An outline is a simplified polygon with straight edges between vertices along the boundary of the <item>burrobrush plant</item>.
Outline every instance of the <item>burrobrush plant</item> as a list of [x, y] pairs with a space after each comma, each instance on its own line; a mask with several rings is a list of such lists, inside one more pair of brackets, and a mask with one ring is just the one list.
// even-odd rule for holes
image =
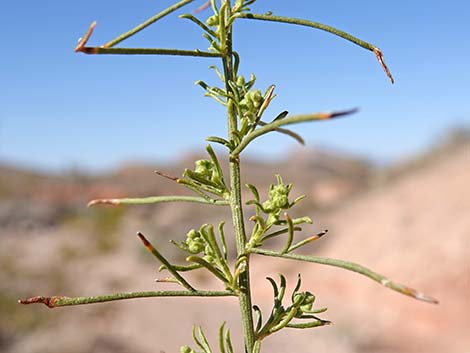
[[[314, 256], [298, 255], [294, 252], [320, 238], [324, 232], [298, 240], [295, 239], [303, 224], [312, 223], [309, 217], [292, 218], [291, 211], [304, 197], [292, 198], [290, 194], [294, 184], [285, 183], [281, 176], [276, 175], [276, 182], [269, 187], [267, 200], [262, 200], [256, 186], [246, 185], [254, 197], [246, 202], [252, 212], [250, 218], [251, 226], [248, 232], [242, 206], [240, 170], [241, 156], [250, 143], [265, 134], [273, 132], [285, 134], [303, 143], [302, 137], [284, 126], [300, 123], [331, 119], [354, 113], [356, 110], [290, 116], [287, 111], [267, 115], [267, 109], [274, 96], [274, 85], [260, 89], [256, 88], [256, 78], [254, 74], [247, 78], [239, 72], [240, 56], [234, 49], [232, 36], [237, 20], [255, 20], [279, 22], [319, 29], [340, 37], [374, 53], [392, 83], [393, 78], [384, 62], [379, 48], [338, 29], [312, 21], [276, 16], [270, 13], [256, 14], [249, 7], [257, 0], [212, 0], [203, 4], [191, 14], [183, 14], [181, 18], [193, 22], [203, 33], [209, 44], [209, 50], [187, 50], [160, 48], [120, 48], [115, 46], [167, 15], [194, 1], [184, 0], [178, 2], [134, 28], [101, 46], [91, 48], [87, 43], [95, 26], [94, 22], [74, 51], [89, 54], [112, 54], [173, 55], [219, 59], [221, 66], [209, 66], [220, 80], [220, 86], [212, 86], [202, 81], [196, 82], [207, 95], [226, 108], [228, 133], [226, 137], [210, 136], [206, 141], [226, 147], [229, 170], [228, 177], [224, 175], [217, 155], [209, 143], [206, 149], [208, 158], [196, 161], [194, 169], [186, 169], [181, 177], [177, 178], [164, 175], [192, 191], [195, 196], [158, 196], [145, 198], [101, 199], [92, 201], [89, 205], [106, 204], [116, 205], [131, 204], [148, 204], [166, 202], [191, 202], [205, 204], [209, 207], [230, 207], [237, 255], [235, 260], [229, 259], [223, 220], [217, 225], [205, 224], [188, 232], [185, 239], [172, 240], [173, 244], [186, 254], [186, 264], [173, 264], [139, 232], [138, 237], [161, 264], [160, 270], [169, 272], [170, 277], [164, 280], [182, 285], [182, 290], [121, 293], [88, 297], [35, 297], [19, 301], [23, 304], [44, 303], [50, 308], [146, 297], [207, 297], [230, 296], [238, 298], [246, 353], [259, 352], [264, 338], [285, 328], [305, 329], [327, 325], [331, 322], [319, 317], [326, 309], [315, 308], [315, 295], [301, 289], [301, 276], [288, 300], [284, 300], [286, 293], [286, 278], [281, 274], [278, 281], [268, 278], [273, 288], [274, 305], [271, 312], [263, 316], [260, 308], [251, 302], [250, 259], [252, 254], [289, 259], [338, 267], [364, 275], [390, 289], [426, 302], [437, 303], [434, 299], [406, 286], [397, 283], [360, 265], [346, 261]], [[199, 290], [184, 277], [184, 272], [198, 270], [207, 271], [220, 281], [223, 290]], [[209, 353], [217, 351], [208, 342], [201, 327], [194, 327], [193, 334], [196, 348], [182, 346], [181, 353], [199, 352]], [[221, 353], [233, 353], [233, 348], [229, 330], [224, 323], [220, 326], [218, 347]], [[271, 238], [282, 239], [283, 245], [278, 249], [266, 249], [264, 243]], [[194, 16], [204, 10], [213, 11], [205, 22]]]

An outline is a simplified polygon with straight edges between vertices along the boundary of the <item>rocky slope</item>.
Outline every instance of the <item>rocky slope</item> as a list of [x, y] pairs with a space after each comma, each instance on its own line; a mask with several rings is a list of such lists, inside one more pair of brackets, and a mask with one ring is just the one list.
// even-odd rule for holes
[[[328, 227], [328, 235], [310, 246], [309, 253], [358, 262], [403, 283], [409, 284], [441, 300], [438, 306], [418, 302], [390, 291], [365, 278], [333, 268], [254, 256], [252, 269], [254, 300], [266, 311], [270, 309], [272, 296], [266, 276], [276, 277], [278, 272], [286, 272], [290, 284], [294, 282], [298, 272], [302, 272], [304, 288], [317, 295], [316, 305], [330, 308], [322, 317], [334, 321], [333, 326], [304, 331], [290, 330], [268, 338], [265, 348], [268, 352], [411, 353], [466, 353], [470, 344], [468, 329], [470, 325], [470, 187], [470, 143], [460, 143], [446, 151], [400, 168], [400, 172], [378, 174], [361, 162], [323, 157], [322, 168], [316, 163], [309, 164], [309, 155], [297, 155], [286, 168], [276, 164], [271, 170], [252, 161], [245, 170], [245, 179], [263, 180], [266, 187], [275, 172], [280, 172], [316, 201], [305, 204], [302, 210], [314, 218], [315, 224], [305, 229], [306, 235]], [[42, 306], [22, 307], [15, 303], [17, 298], [39, 294], [78, 296], [112, 292], [155, 289], [170, 285], [154, 283], [156, 263], [143, 251], [134, 234], [138, 230], [143, 232], [164, 251], [173, 251], [166, 241], [170, 238], [182, 239], [188, 228], [210, 221], [215, 223], [226, 214], [221, 210], [197, 206], [165, 205], [128, 211], [110, 208], [81, 211], [82, 199], [101, 196], [147, 193], [149, 184], [158, 193], [173, 191], [171, 183], [162, 185], [153, 175], [148, 179], [135, 168], [128, 168], [109, 183], [107, 178], [48, 179], [44, 176], [35, 176], [36, 184], [28, 189], [26, 181], [19, 192], [9, 189], [9, 197], [2, 197], [3, 205], [11, 205], [14, 199], [21, 205], [34, 204], [33, 209], [49, 206], [61, 209], [68, 204], [69, 213], [50, 216], [50, 223], [33, 222], [27, 226], [19, 226], [17, 221], [3, 215], [0, 242], [0, 351], [9, 353], [70, 352], [74, 353], [109, 352], [177, 352], [181, 344], [191, 344], [191, 324], [202, 324], [215, 343], [216, 327], [226, 320], [234, 338], [241, 337], [237, 326], [238, 308], [234, 299], [182, 299], [142, 300], [50, 310]], [[203, 287], [219, 286], [202, 274], [195, 274], [193, 280]], [[45, 216], [32, 216], [16, 206], [20, 221], [31, 217], [40, 220]], [[0, 180], [5, 186], [8, 175], [2, 169]], [[166, 169], [177, 174], [181, 167], [173, 166]]]

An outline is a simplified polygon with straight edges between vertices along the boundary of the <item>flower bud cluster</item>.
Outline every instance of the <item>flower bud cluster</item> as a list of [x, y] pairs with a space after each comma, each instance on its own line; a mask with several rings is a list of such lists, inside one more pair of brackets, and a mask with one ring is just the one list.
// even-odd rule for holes
[[306, 313], [308, 313], [312, 311], [314, 300], [315, 302], [315, 296], [311, 293], [307, 291], [306, 292], [296, 293], [293, 296], [293, 303], [295, 303], [298, 308], [297, 312], [296, 317], [300, 317]]
[[187, 249], [191, 254], [196, 255], [202, 253], [204, 254], [203, 259], [210, 263], [215, 263], [214, 255], [214, 251], [202, 235], [200, 231], [197, 231], [193, 229], [187, 233], [187, 237], [184, 243], [186, 245]]
[[194, 172], [202, 178], [205, 179], [212, 181], [216, 181], [213, 179], [216, 179], [217, 171], [215, 165], [212, 161], [201, 159], [202, 160], [197, 160], [195, 163], [195, 167]]
[[211, 16], [206, 20], [206, 25], [210, 27], [214, 27], [219, 25], [219, 15], [217, 14], [215, 14]]
[[250, 123], [256, 122], [258, 112], [264, 100], [260, 90], [256, 89], [248, 91], [240, 102], [241, 114], [242, 117], [248, 119]]
[[202, 237], [199, 231], [192, 229], [187, 234], [187, 238], [185, 242], [187, 246], [188, 251], [192, 254], [198, 254], [202, 252], [204, 250], [205, 246], [205, 241]]
[[293, 184], [283, 185], [282, 180], [276, 185], [271, 184], [269, 191], [269, 199], [265, 201], [262, 205], [264, 210], [268, 213], [277, 213], [284, 209], [289, 208], [289, 202], [288, 197]]
[[[307, 291], [303, 292], [299, 292], [301, 284], [300, 274], [298, 279], [297, 284], [291, 295], [292, 304], [286, 307], [282, 305], [286, 289], [286, 280], [284, 276], [280, 274], [280, 286], [271, 278], [267, 278], [273, 287], [274, 293], [274, 305], [269, 318], [262, 326], [260, 310], [256, 305], [254, 310], [258, 311], [258, 320], [257, 327], [260, 327], [255, 334], [259, 337], [265, 337], [286, 327], [297, 328], [303, 328], [302, 325], [313, 327], [329, 324], [329, 322], [312, 315], [318, 313], [323, 312], [327, 309], [312, 310], [315, 297], [313, 294]], [[302, 320], [303, 324], [292, 322], [294, 319], [309, 319], [313, 321], [306, 322]]]

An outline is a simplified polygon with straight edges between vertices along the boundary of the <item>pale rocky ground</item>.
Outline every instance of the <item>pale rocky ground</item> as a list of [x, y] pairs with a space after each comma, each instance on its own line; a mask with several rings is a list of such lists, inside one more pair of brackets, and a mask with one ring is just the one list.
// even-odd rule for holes
[[[440, 305], [422, 303], [389, 290], [357, 274], [314, 264], [300, 264], [285, 260], [253, 256], [252, 271], [254, 301], [267, 313], [271, 309], [272, 292], [265, 276], [276, 278], [279, 272], [286, 273], [291, 289], [298, 273], [302, 274], [303, 288], [316, 294], [316, 306], [330, 309], [320, 317], [333, 321], [335, 325], [309, 330], [286, 330], [268, 338], [263, 347], [263, 352], [369, 353], [470, 353], [470, 145], [466, 144], [397, 174], [394, 178], [380, 183], [341, 202], [311, 215], [315, 222], [306, 232], [312, 233], [328, 227], [329, 234], [305, 250], [316, 255], [345, 259], [360, 263], [397, 281], [411, 286], [439, 299]], [[194, 323], [203, 326], [215, 349], [217, 327], [226, 320], [239, 352], [241, 352], [238, 306], [235, 298], [213, 299], [145, 299], [67, 308], [48, 309], [44, 306], [16, 306], [15, 299], [39, 294], [77, 296], [122, 291], [133, 291], [172, 288], [171, 285], [154, 283], [156, 263], [142, 249], [134, 234], [139, 230], [156, 242], [166, 244], [167, 234], [156, 234], [155, 229], [168, 229], [173, 222], [179, 222], [182, 229], [210, 221], [217, 222], [220, 215], [201, 210], [201, 220], [193, 220], [200, 207], [187, 209], [194, 214], [191, 222], [183, 216], [184, 206], [169, 205], [157, 209], [155, 214], [141, 214], [123, 218], [113, 239], [115, 243], [106, 252], [98, 251], [101, 246], [87, 225], [67, 223], [29, 233], [8, 228], [0, 239], [0, 287], [4, 297], [0, 306], [0, 351], [7, 353], [123, 353], [178, 352], [182, 344], [192, 345], [191, 328]], [[195, 274], [192, 278], [202, 287], [223, 289], [203, 275]]]

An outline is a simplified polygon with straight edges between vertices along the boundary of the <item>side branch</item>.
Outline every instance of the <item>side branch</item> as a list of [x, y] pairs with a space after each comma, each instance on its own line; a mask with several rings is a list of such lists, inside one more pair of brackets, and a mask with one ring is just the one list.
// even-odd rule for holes
[[346, 32], [325, 24], [307, 20], [287, 17], [260, 14], [246, 13], [241, 13], [236, 16], [239, 18], [260, 20], [293, 24], [319, 29], [335, 35], [347, 40], [361, 47], [374, 52], [375, 55], [391, 82], [393, 85], [394, 81], [390, 71], [384, 61], [382, 53], [379, 48], [372, 44], [362, 40]]
[[[109, 43], [98, 47], [88, 47], [86, 45], [96, 26], [96, 20], [88, 28], [86, 33], [79, 41], [74, 50], [76, 52], [81, 52], [87, 54], [120, 55], [166, 55], [181, 56], [204, 57], [222, 57], [222, 54], [218, 53], [202, 51], [198, 49], [192, 50], [186, 50], [166, 48], [111, 48]], [[121, 40], [113, 44], [113, 45], [121, 41]]]
[[81, 52], [87, 54], [115, 55], [157, 55], [180, 56], [203, 57], [222, 57], [222, 55], [218, 53], [211, 52], [207, 52], [196, 49], [197, 50], [185, 50], [166, 48], [116, 48], [94, 47], [86, 47], [84, 46], [79, 48], [79, 50], [74, 50], [77, 52]]
[[375, 272], [361, 265], [347, 261], [313, 256], [308, 256], [289, 254], [282, 254], [278, 252], [263, 249], [251, 248], [250, 252], [273, 257], [277, 257], [320, 264], [332, 266], [341, 268], [361, 274], [375, 281], [388, 288], [416, 299], [430, 303], [437, 304], [437, 300], [409, 287], [392, 281], [386, 277]]
[[215, 297], [236, 296], [235, 292], [229, 291], [145, 291], [143, 292], [135, 292], [119, 293], [99, 296], [81, 297], [75, 297], [57, 296], [47, 297], [39, 296], [17, 301], [21, 304], [30, 304], [41, 303], [51, 308], [66, 306], [82, 305], [121, 300], [141, 298], [162, 297]]
[[276, 120], [257, 129], [248, 134], [241, 142], [232, 152], [232, 157], [237, 157], [247, 146], [251, 142], [256, 138], [272, 131], [278, 130], [279, 127], [292, 124], [311, 121], [322, 120], [327, 120], [351, 114], [357, 112], [357, 109], [353, 109], [351, 110], [338, 112], [326, 113], [321, 113], [301, 115], [297, 115], [282, 119]]
[[180, 8], [194, 1], [195, 0], [183, 0], [178, 2], [152, 17], [142, 23], [105, 44], [104, 47], [108, 48], [112, 47], [117, 44], [139, 32], [164, 17]]
[[152, 204], [174, 202], [185, 202], [206, 204], [220, 206], [225, 206], [229, 205], [229, 202], [225, 200], [209, 200], [201, 197], [187, 196], [153, 196], [155, 197], [135, 198], [122, 198], [100, 199], [96, 199], [89, 202], [87, 206], [89, 207], [102, 204], [118, 206], [116, 205], [135, 205]]

